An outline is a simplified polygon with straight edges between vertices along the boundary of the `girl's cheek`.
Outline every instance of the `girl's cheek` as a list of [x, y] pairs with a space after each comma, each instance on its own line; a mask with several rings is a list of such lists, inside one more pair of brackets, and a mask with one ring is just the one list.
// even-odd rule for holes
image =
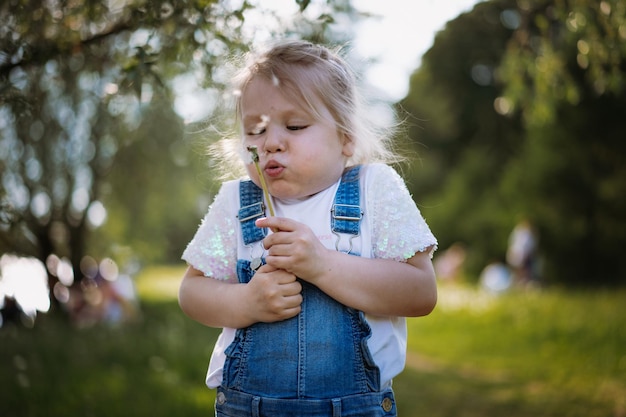
[[261, 187], [260, 181], [258, 177], [258, 174], [254, 165], [252, 162], [246, 162], [245, 164], [245, 168], [247, 173], [249, 177], [254, 183], [256, 186]]
[[253, 163], [249, 161], [246, 161], [245, 164], [245, 168], [248, 175], [251, 179], [255, 180], [257, 176], [256, 170]]

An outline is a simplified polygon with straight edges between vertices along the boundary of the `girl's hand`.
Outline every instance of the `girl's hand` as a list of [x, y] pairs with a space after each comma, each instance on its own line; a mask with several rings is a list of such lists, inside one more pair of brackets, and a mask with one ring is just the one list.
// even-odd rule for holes
[[309, 227], [301, 223], [287, 218], [272, 217], [256, 220], [257, 227], [267, 227], [276, 231], [263, 239], [263, 246], [267, 249], [266, 263], [275, 268], [284, 270], [304, 280], [314, 283], [316, 278], [322, 274], [325, 266], [324, 261], [328, 253], [328, 249], [324, 247], [317, 237]]
[[247, 315], [252, 322], [264, 322], [268, 323], [285, 320], [299, 314], [301, 309], [302, 297], [301, 293], [302, 287], [300, 283], [296, 280], [296, 276], [284, 270], [281, 270], [269, 265], [263, 265], [256, 272], [250, 281], [246, 286], [247, 292], [247, 300], [242, 304], [247, 311]]

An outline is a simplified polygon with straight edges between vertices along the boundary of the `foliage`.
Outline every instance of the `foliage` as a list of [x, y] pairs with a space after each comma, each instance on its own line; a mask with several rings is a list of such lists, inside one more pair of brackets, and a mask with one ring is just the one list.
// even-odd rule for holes
[[626, 262], [619, 253], [626, 241], [626, 202], [622, 197], [626, 176], [622, 161], [626, 158], [626, 146], [621, 139], [626, 108], [624, 28], [626, 9], [620, 1], [520, 1], [498, 0], [478, 4], [473, 10], [448, 23], [424, 58], [423, 65], [413, 76], [409, 96], [401, 103], [404, 109], [424, 122], [410, 132], [424, 155], [424, 166], [414, 173], [414, 187], [425, 207], [424, 211], [444, 248], [457, 241], [465, 242], [470, 251], [467, 268], [476, 277], [481, 268], [493, 259], [503, 259], [507, 246], [508, 234], [518, 220], [529, 219], [539, 232], [545, 282], [593, 285], [624, 283], [626, 276]]
[[534, 0], [519, 2], [520, 25], [508, 47], [506, 58], [503, 63], [503, 77], [506, 82], [505, 94], [513, 106], [518, 106], [528, 125], [539, 127], [557, 120], [557, 110], [564, 104], [577, 105], [588, 97], [623, 96], [626, 86], [626, 79], [624, 58], [626, 54], [626, 5], [621, 0], [564, 0], [556, 1]]
[[519, 121], [514, 118], [499, 117], [494, 109], [494, 102], [502, 91], [496, 82], [497, 70], [513, 30], [502, 25], [500, 16], [515, 5], [513, 0], [480, 3], [471, 11], [449, 22], [437, 36], [434, 45], [424, 56], [421, 67], [412, 75], [409, 94], [400, 104], [403, 111], [411, 115], [409, 133], [422, 159], [410, 172], [410, 189], [422, 205], [420, 209], [439, 240], [440, 248], [444, 249], [456, 242], [464, 242], [470, 251], [467, 265], [469, 272], [477, 276], [481, 268], [493, 258], [500, 258], [506, 249], [507, 235], [513, 224], [509, 214], [503, 206], [503, 197], [497, 190], [498, 179], [506, 169], [507, 163], [519, 149], [522, 131]]
[[[438, 307], [428, 317], [409, 319], [409, 354], [406, 369], [394, 382], [400, 416], [464, 417], [502, 415], [517, 417], [571, 416], [578, 417], [621, 415], [626, 411], [623, 393], [626, 388], [626, 333], [622, 321], [625, 313], [624, 291], [599, 291], [579, 292], [556, 290], [533, 292], [512, 292], [499, 297], [468, 287], [441, 286]], [[205, 371], [217, 333], [184, 317], [175, 301], [177, 286], [184, 271], [183, 267], [157, 267], [143, 270], [136, 282], [141, 298], [143, 321], [123, 327], [99, 326], [77, 330], [54, 314], [41, 316], [31, 330], [8, 322], [0, 330], [0, 414], [10, 416], [65, 416], [69, 415], [118, 416], [169, 416], [173, 413], [188, 416], [211, 414], [215, 392], [204, 386]]]
[[[99, 257], [133, 253], [149, 261], [178, 258], [181, 249], [192, 234], [215, 186], [198, 154], [217, 135], [221, 125], [210, 117], [219, 110], [219, 92], [227, 79], [230, 58], [248, 49], [252, 36], [270, 38], [281, 33], [324, 40], [345, 34], [333, 26], [332, 16], [355, 16], [349, 2], [341, 0], [320, 4], [309, 14], [310, 2], [296, 1], [301, 13], [289, 22], [251, 2], [141, 0], [62, 2], [9, 0], [0, 5], [0, 182], [0, 251], [34, 256], [44, 261], [52, 253], [71, 261], [76, 279], [81, 279], [80, 261], [86, 253]], [[204, 118], [212, 129], [186, 124]], [[200, 130], [199, 135], [188, 135], [186, 130]], [[207, 194], [201, 201], [196, 197], [203, 191]], [[203, 190], [191, 190], [199, 182]], [[249, 20], [264, 23], [255, 27]], [[189, 105], [189, 96], [197, 103]]]
[[[626, 262], [620, 254], [620, 249], [626, 242], [626, 202], [622, 197], [626, 187], [626, 171], [623, 162], [626, 157], [626, 145], [621, 138], [626, 107], [626, 5], [620, 1], [595, 1], [578, 0], [562, 2], [532, 1], [520, 8], [521, 25], [509, 46], [503, 65], [504, 98], [518, 108], [528, 132], [522, 151], [517, 160], [518, 166], [509, 175], [509, 187], [528, 191], [516, 202], [534, 219], [541, 232], [546, 262], [546, 273], [577, 284], [625, 282], [626, 276]], [[524, 166], [524, 175], [520, 175], [520, 166]], [[527, 201], [536, 202], [531, 208]]]

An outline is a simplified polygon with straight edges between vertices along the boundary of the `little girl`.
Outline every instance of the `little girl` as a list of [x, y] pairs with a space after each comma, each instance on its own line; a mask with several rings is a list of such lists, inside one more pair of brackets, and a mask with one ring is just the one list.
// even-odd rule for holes
[[284, 41], [255, 57], [236, 79], [236, 113], [242, 129], [241, 154], [247, 155], [246, 149], [258, 149], [258, 165], [249, 157], [243, 159], [249, 178], [224, 183], [183, 257], [189, 265], [179, 291], [180, 306], [188, 316], [207, 326], [223, 328], [212, 355], [206, 381], [209, 388], [217, 388], [216, 416], [396, 416], [392, 379], [404, 368], [407, 339], [405, 317], [429, 315], [436, 303], [436, 286], [431, 257], [437, 243], [398, 174], [386, 163], [392, 155], [385, 143], [368, 129], [369, 119], [362, 114], [353, 73], [339, 54], [324, 47], [301, 41]]

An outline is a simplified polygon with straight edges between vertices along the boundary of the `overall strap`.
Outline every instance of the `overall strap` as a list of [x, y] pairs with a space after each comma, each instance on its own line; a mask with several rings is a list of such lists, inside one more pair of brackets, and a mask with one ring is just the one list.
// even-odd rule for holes
[[[363, 215], [360, 205], [360, 183], [359, 178], [360, 166], [355, 166], [345, 171], [335, 196], [334, 203], [331, 210], [331, 229], [336, 234], [342, 233], [357, 236], [360, 232], [360, 221]], [[267, 234], [267, 229], [255, 227], [255, 220], [265, 215], [265, 207], [263, 203], [263, 191], [250, 180], [240, 182], [239, 188], [240, 200], [240, 206], [238, 217], [241, 224], [243, 239], [246, 245], [263, 239]]]
[[263, 194], [262, 189], [257, 186], [250, 180], [240, 182], [239, 188], [240, 202], [240, 208], [238, 213], [238, 217], [241, 224], [241, 228], [244, 242], [247, 245], [263, 239], [267, 234], [266, 228], [260, 228], [255, 225], [255, 220], [265, 215], [265, 207], [263, 203]]
[[331, 228], [334, 234], [340, 233], [349, 234], [355, 236], [359, 235], [360, 221], [363, 215], [360, 205], [360, 185], [359, 174], [361, 166], [358, 165], [345, 171], [341, 179], [340, 184], [336, 193], [334, 203], [331, 210]]

